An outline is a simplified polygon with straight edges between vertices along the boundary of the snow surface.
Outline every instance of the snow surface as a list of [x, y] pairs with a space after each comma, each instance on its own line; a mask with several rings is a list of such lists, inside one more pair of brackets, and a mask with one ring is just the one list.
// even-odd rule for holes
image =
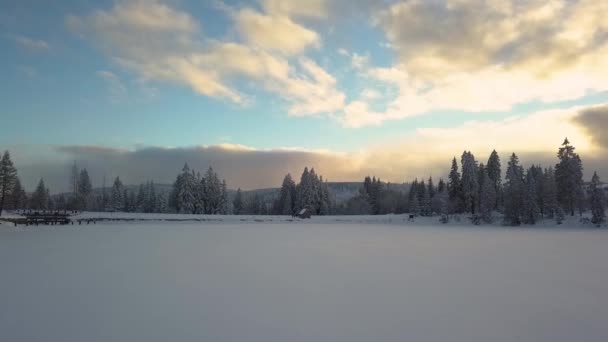
[[[562, 226], [558, 229], [521, 227], [438, 225], [436, 219], [405, 223], [402, 216], [362, 217], [350, 216], [286, 222], [287, 218], [221, 217], [222, 221], [188, 222], [106, 222], [93, 225], [18, 227], [0, 224], [0, 341], [90, 342], [123, 341], [413, 341], [487, 342], [538, 341], [557, 342], [608, 341], [608, 230]], [[135, 214], [140, 219], [155, 216]]]

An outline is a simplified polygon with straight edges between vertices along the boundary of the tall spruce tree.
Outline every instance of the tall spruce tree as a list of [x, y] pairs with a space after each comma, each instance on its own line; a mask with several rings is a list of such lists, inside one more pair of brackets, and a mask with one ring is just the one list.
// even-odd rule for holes
[[557, 154], [559, 161], [555, 168], [555, 176], [557, 187], [557, 199], [562, 208], [573, 216], [576, 208], [582, 206], [582, 188], [583, 182], [582, 178], [583, 174], [583, 169], [581, 160], [578, 154], [575, 153], [575, 147], [571, 145], [566, 137]]
[[489, 177], [495, 189], [496, 195], [497, 193], [494, 209], [498, 209], [500, 205], [501, 200], [500, 200], [502, 189], [502, 178], [501, 180], [502, 175], [500, 158], [496, 150], [493, 150], [489, 158], [486, 166], [487, 170], [488, 177]]
[[491, 223], [493, 221], [493, 217], [492, 213], [495, 207], [496, 199], [496, 190], [493, 181], [489, 177], [486, 167], [480, 167], [481, 179], [482, 179], [481, 186], [480, 197], [479, 210], [479, 214], [483, 220], [487, 223]]
[[544, 168], [543, 176], [541, 198], [542, 196], [542, 207], [543, 205], [542, 213], [545, 218], [554, 218], [558, 208], [557, 197], [557, 193], [554, 170], [552, 167]]
[[195, 193], [198, 186], [196, 176], [190, 169], [186, 162], [182, 169], [182, 173], [178, 182], [177, 197], [178, 206], [182, 212], [193, 214], [197, 213], [197, 205], [196, 201], [197, 197]]
[[87, 209], [89, 197], [92, 193], [92, 186], [88, 172], [86, 168], [81, 170], [79, 175], [77, 189], [77, 196], [76, 196], [79, 208], [78, 209], [82, 210]]
[[24, 188], [23, 188], [19, 178], [17, 176], [12, 190], [10, 198], [10, 207], [15, 210], [20, 209], [24, 209], [27, 204], [27, 195]]
[[535, 174], [535, 168], [533, 167], [528, 170], [526, 175], [525, 190], [523, 199], [522, 218], [522, 222], [526, 224], [534, 224], [538, 221], [541, 216], [541, 211], [538, 203], [537, 186]]
[[6, 201], [11, 195], [17, 179], [17, 171], [12, 162], [9, 151], [7, 149], [0, 160], [0, 215], [1, 217]]
[[504, 193], [504, 218], [506, 224], [515, 225], [520, 225], [523, 214], [524, 198], [524, 192], [525, 190], [523, 178], [523, 167], [519, 163], [519, 159], [515, 153], [513, 153], [510, 158], [508, 164], [503, 191]]
[[455, 156], [452, 161], [452, 164], [448, 179], [447, 189], [450, 202], [451, 210], [449, 210], [453, 213], [460, 213], [462, 210], [462, 201], [463, 197], [461, 177], [458, 170], [458, 166]]
[[125, 190], [123, 184], [118, 176], [117, 176], [114, 181], [111, 194], [111, 198], [112, 206], [114, 210], [119, 211], [124, 210], [125, 206], [126, 199], [124, 195]]
[[475, 214], [478, 201], [479, 189], [477, 164], [472, 153], [468, 151], [464, 151], [461, 161], [462, 165], [462, 177], [461, 179], [463, 196], [464, 200], [465, 211]]
[[289, 173], [284, 177], [279, 196], [278, 203], [277, 214], [282, 215], [293, 215], [295, 211], [296, 204], [294, 200], [296, 199], [296, 185], [292, 178]]
[[590, 203], [592, 215], [592, 223], [599, 225], [606, 221], [606, 216], [605, 212], [606, 208], [606, 199], [604, 191], [601, 186], [601, 182], [599, 177], [596, 172], [594, 172], [590, 185], [589, 191]]
[[49, 200], [48, 191], [46, 187], [43, 179], [41, 178], [36, 188], [31, 197], [31, 201], [30, 206], [32, 209], [39, 210], [44, 210], [49, 209]]
[[244, 209], [245, 211], [242, 192], [240, 188], [238, 188], [235, 197], [233, 201], [233, 214], [236, 215], [240, 215], [244, 214]]

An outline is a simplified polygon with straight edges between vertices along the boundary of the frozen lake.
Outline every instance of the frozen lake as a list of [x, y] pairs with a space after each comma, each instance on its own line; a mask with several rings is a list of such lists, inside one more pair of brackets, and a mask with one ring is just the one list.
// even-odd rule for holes
[[563, 229], [399, 225], [395, 224], [183, 223], [154, 223], [108, 224], [15, 230], [0, 225], [0, 341], [14, 342], [201, 341], [410, 341], [491, 342], [535, 341], [558, 342], [608, 341], [608, 231]]

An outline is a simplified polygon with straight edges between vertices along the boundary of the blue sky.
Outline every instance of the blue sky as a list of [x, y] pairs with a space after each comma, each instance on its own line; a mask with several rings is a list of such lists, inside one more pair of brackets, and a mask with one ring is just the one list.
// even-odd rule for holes
[[[531, 154], [552, 153], [564, 135], [575, 137], [582, 152], [595, 153], [601, 149], [587, 128], [577, 123], [576, 117], [589, 108], [603, 107], [608, 99], [608, 25], [605, 20], [608, 10], [596, 1], [517, 1], [445, 0], [422, 1], [270, 0], [246, 1], [139, 0], [75, 1], [63, 0], [49, 4], [37, 1], [4, 1], [0, 6], [0, 66], [4, 79], [0, 84], [1, 147], [25, 151], [19, 162], [30, 166], [33, 150], [61, 154], [62, 160], [84, 157], [57, 151], [60, 146], [102, 147], [125, 153], [151, 147], [178, 148], [215, 147], [232, 151], [297, 151], [348, 159], [353, 169], [338, 172], [334, 163], [319, 166], [336, 179], [355, 178], [372, 171], [397, 182], [464, 150], [477, 148], [483, 156], [494, 148]], [[529, 129], [542, 118], [544, 129]], [[373, 162], [379, 164], [374, 168], [361, 166]]]

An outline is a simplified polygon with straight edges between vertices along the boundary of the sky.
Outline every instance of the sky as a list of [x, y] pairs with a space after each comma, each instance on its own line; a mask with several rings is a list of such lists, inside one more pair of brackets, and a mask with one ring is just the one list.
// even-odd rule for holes
[[258, 0], [248, 1], [208, 0], [69, 0], [46, 2], [25, 0], [0, 3], [0, 147], [10, 150], [25, 185], [31, 188], [43, 176], [54, 192], [68, 189], [69, 167], [75, 161], [88, 169], [95, 183], [118, 176], [132, 184], [149, 179], [170, 183], [186, 161], [199, 170], [212, 166], [227, 179], [230, 188], [278, 187], [285, 172], [299, 174], [304, 166], [313, 167], [331, 181], [352, 181], [369, 174], [394, 182], [409, 181], [415, 177], [442, 176], [448, 171], [451, 159], [470, 149], [482, 163], [495, 148], [504, 160], [514, 151], [527, 163], [554, 164], [556, 150], [567, 135], [583, 158], [586, 174], [598, 170], [608, 176], [608, 142], [604, 133], [608, 124], [608, 3], [594, 0], [398, 0]]

